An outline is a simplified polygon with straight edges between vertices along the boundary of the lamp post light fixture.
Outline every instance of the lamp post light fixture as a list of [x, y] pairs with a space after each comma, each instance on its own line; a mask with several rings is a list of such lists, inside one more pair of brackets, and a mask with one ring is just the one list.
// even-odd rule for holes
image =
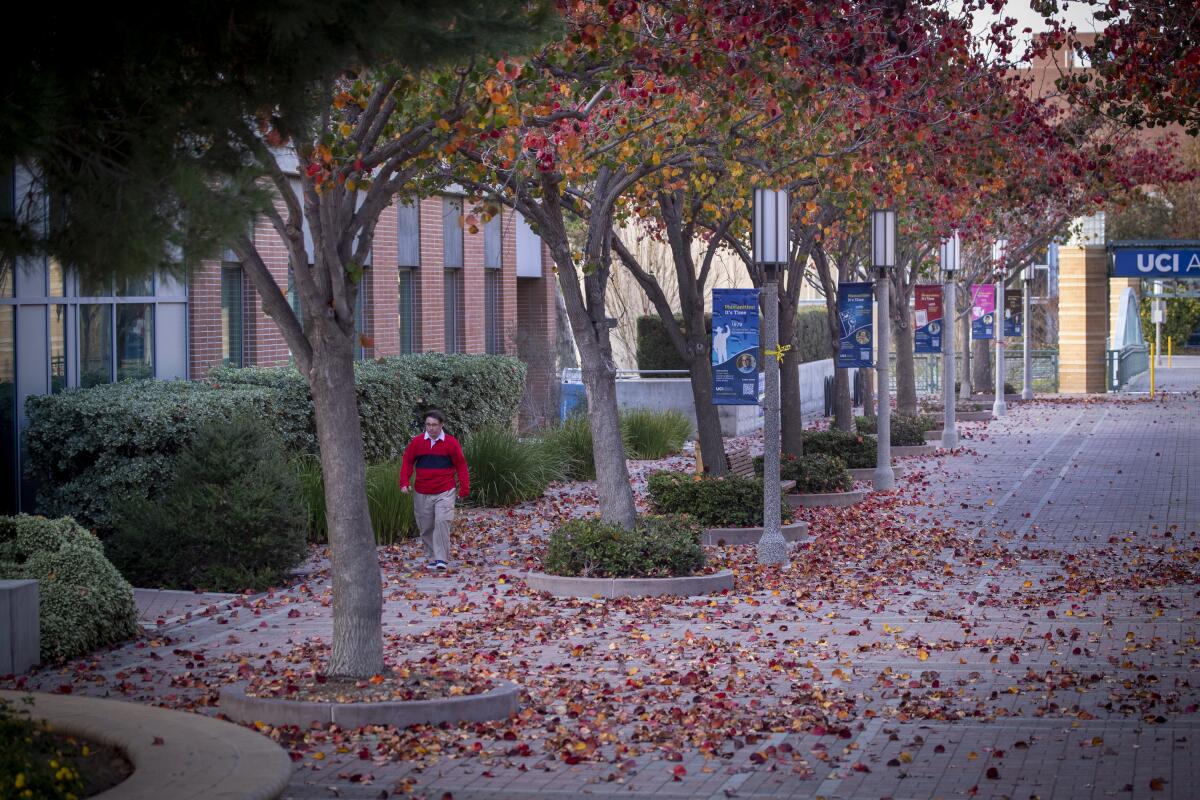
[[1022, 271], [1023, 296], [1022, 315], [1023, 372], [1022, 400], [1033, 400], [1031, 342], [1032, 344], [1031, 327], [1031, 300], [1034, 271], [1032, 265], [1026, 265]]
[[789, 198], [787, 190], [757, 188], [754, 192], [753, 217], [753, 256], [763, 273], [764, 345], [765, 394], [763, 403], [764, 417], [764, 529], [757, 546], [757, 559], [760, 564], [786, 565], [789, 561], [787, 544], [781, 532], [780, 429], [780, 387], [779, 364], [782, 359], [778, 328], [778, 280], [780, 268], [787, 264], [789, 256]]
[[956, 228], [951, 237], [942, 240], [939, 249], [939, 259], [944, 278], [943, 347], [943, 392], [944, 420], [941, 443], [943, 448], [950, 449], [957, 447], [958, 437], [956, 426], [956, 397], [955, 393], [956, 373], [956, 357], [954, 337], [954, 319], [956, 311], [956, 293], [955, 274], [959, 267], [959, 234]]
[[1006, 239], [997, 239], [994, 244], [992, 253], [995, 272], [995, 312], [994, 335], [996, 356], [995, 361], [995, 396], [993, 406], [993, 417], [1004, 417], [1007, 412], [1004, 387], [1005, 365], [1005, 344], [1003, 324], [1004, 298], [1004, 262], [1008, 244]]
[[874, 491], [886, 491], [894, 488], [895, 480], [890, 451], [890, 300], [889, 296], [890, 282], [889, 271], [895, 268], [896, 211], [889, 209], [871, 211], [872, 264], [876, 273], [876, 301], [878, 306], [879, 330], [877, 336], [878, 347], [877, 366], [877, 460], [873, 483]]

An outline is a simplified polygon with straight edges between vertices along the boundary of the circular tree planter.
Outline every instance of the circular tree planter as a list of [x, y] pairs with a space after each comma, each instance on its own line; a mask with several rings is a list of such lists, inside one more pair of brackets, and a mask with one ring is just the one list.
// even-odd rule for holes
[[965, 422], [982, 422], [991, 421], [993, 418], [992, 411], [984, 411], [962, 412], [956, 412], [956, 421]]
[[891, 455], [896, 458], [923, 456], [933, 455], [939, 449], [938, 445], [929, 444], [927, 445], [905, 446], [891, 446]]
[[[874, 479], [875, 467], [869, 467], [867, 468], [853, 468], [848, 470], [854, 480], [861, 482], [873, 482]], [[893, 465], [893, 474], [895, 479], [898, 480], [906, 474], [906, 467]]]
[[854, 505], [862, 501], [865, 495], [864, 490], [853, 490], [844, 492], [822, 493], [788, 494], [786, 499], [790, 507], [794, 508], [835, 507], [846, 507]]
[[[705, 545], [725, 546], [757, 544], [762, 536], [763, 527], [738, 527], [736, 528], [706, 528], [703, 533], [701, 543]], [[809, 526], [807, 522], [798, 521], [788, 524], [782, 525], [780, 530], [785, 540], [790, 542], [797, 541], [807, 538]]]
[[390, 725], [403, 728], [411, 725], [485, 721], [503, 719], [519, 711], [519, 685], [499, 680], [496, 687], [483, 693], [411, 701], [321, 702], [250, 696], [246, 694], [246, 682], [222, 687], [219, 707], [228, 718], [247, 723], [260, 721], [273, 725], [293, 725], [307, 727], [314, 723], [324, 724], [333, 723], [345, 728], [355, 728], [367, 725]]
[[713, 574], [663, 578], [590, 578], [559, 576], [535, 572], [527, 573], [524, 578], [527, 586], [536, 591], [543, 591], [558, 597], [602, 598], [662, 596], [666, 595], [687, 596], [700, 595], [733, 589], [734, 582], [732, 570], [722, 570]]
[[289, 754], [266, 736], [212, 717], [115, 700], [14, 691], [0, 691], [1, 697], [24, 709], [21, 697], [34, 697], [31, 717], [48, 721], [57, 732], [74, 734], [122, 749], [135, 769], [128, 779], [102, 793], [104, 800], [146, 800], [150, 798], [171, 798], [175, 800], [208, 800], [215, 797], [257, 800], [280, 797], [293, 771]]

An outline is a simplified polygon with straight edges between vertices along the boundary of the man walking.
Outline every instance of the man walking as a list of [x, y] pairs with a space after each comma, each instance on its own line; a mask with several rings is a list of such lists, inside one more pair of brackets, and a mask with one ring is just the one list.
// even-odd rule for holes
[[410, 482], [415, 468], [414, 507], [416, 520], [430, 570], [446, 571], [450, 548], [449, 535], [455, 508], [456, 477], [458, 495], [465, 499], [469, 493], [469, 475], [464, 455], [458, 440], [444, 432], [444, 415], [436, 410], [429, 410], [424, 417], [424, 433], [414, 438], [404, 451], [399, 479], [400, 489], [406, 493], [410, 491]]

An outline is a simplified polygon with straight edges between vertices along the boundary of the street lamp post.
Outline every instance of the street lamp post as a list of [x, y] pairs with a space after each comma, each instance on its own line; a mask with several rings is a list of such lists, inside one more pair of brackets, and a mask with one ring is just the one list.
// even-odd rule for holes
[[956, 398], [955, 393], [956, 371], [956, 357], [954, 335], [955, 330], [954, 319], [956, 311], [956, 291], [955, 276], [959, 263], [959, 235], [956, 229], [950, 238], [943, 239], [940, 246], [940, 262], [944, 277], [943, 346], [943, 368], [944, 382], [943, 391], [944, 419], [942, 435], [942, 448], [949, 449], [957, 448], [958, 438], [956, 427]]
[[788, 564], [788, 547], [781, 531], [780, 428], [780, 389], [779, 364], [782, 359], [778, 333], [778, 271], [788, 260], [789, 207], [787, 190], [755, 189], [753, 223], [753, 256], [763, 271], [764, 347], [765, 396], [763, 405], [764, 411], [764, 529], [757, 546], [758, 564]]
[[895, 268], [895, 233], [896, 215], [894, 210], [876, 210], [871, 212], [872, 262], [876, 272], [876, 294], [879, 318], [877, 376], [877, 461], [873, 483], [875, 491], [886, 491], [894, 488], [895, 481], [890, 452], [890, 305], [889, 292], [890, 286], [889, 269]]
[[1023, 352], [1023, 377], [1022, 400], [1033, 400], [1031, 338], [1031, 298], [1034, 273], [1032, 265], [1027, 265], [1022, 271], [1023, 295], [1022, 320]]
[[1005, 345], [1003, 323], [1004, 297], [1004, 283], [1003, 264], [1007, 243], [1006, 239], [997, 239], [993, 247], [993, 263], [996, 271], [994, 325], [994, 338], [996, 346], [995, 387], [995, 396], [993, 406], [993, 417], [1001, 417], [1006, 415], [1007, 411], [1004, 388], [1005, 364]]

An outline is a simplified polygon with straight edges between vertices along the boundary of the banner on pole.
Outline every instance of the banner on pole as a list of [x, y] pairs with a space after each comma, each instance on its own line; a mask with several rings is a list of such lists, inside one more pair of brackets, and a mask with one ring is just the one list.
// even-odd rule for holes
[[971, 335], [973, 340], [989, 340], [995, 338], [996, 298], [995, 283], [986, 284], [972, 284], [971, 289], [972, 304], [971, 309], [971, 316], [972, 322]]
[[942, 328], [944, 323], [943, 304], [943, 287], [937, 284], [932, 285], [915, 285], [914, 290], [914, 318], [913, 322], [914, 338], [914, 353], [940, 353], [942, 349]]
[[839, 342], [836, 365], [840, 368], [873, 367], [873, 310], [874, 284], [869, 282], [839, 283], [838, 292], [839, 321], [841, 334]]
[[713, 289], [712, 340], [713, 405], [759, 405], [759, 356], [760, 340], [758, 289]]
[[1021, 290], [1006, 289], [1004, 293], [1004, 310], [1003, 332], [1005, 337], [1017, 337], [1023, 335], [1023, 298]]

